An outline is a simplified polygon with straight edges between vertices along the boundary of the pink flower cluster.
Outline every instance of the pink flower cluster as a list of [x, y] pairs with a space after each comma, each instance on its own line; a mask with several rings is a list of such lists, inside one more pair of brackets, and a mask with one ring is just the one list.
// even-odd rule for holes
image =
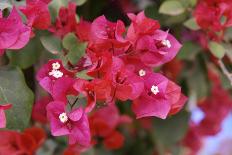
[[199, 108], [203, 111], [204, 115], [204, 118], [197, 124], [193, 122], [190, 122], [190, 126], [188, 131], [183, 141], [183, 144], [191, 150], [190, 154], [196, 154], [201, 148], [203, 144], [202, 140], [204, 139], [202, 138], [209, 136], [213, 136], [219, 133], [221, 130], [222, 123], [226, 116], [230, 113], [232, 106], [232, 100], [228, 91], [224, 90], [221, 85], [220, 79], [218, 75], [212, 71], [210, 71], [209, 74], [209, 78], [213, 83], [213, 84], [210, 97], [207, 98], [199, 103]]
[[[133, 14], [127, 14], [131, 21], [127, 31], [124, 23], [120, 20], [113, 22], [109, 21], [104, 16], [100, 16], [91, 23], [82, 20], [78, 23], [74, 22], [75, 8], [71, 2], [68, 9], [61, 8], [56, 24], [49, 30], [62, 38], [66, 34], [74, 31], [79, 39], [88, 43], [85, 55], [77, 64], [68, 69], [61, 61], [57, 59], [51, 60], [40, 69], [37, 74], [37, 79], [39, 83], [52, 97], [53, 101], [48, 104], [46, 108], [48, 118], [50, 122], [52, 135], [57, 136], [67, 135], [71, 146], [77, 145], [85, 148], [91, 146], [91, 137], [100, 137], [104, 139], [104, 145], [109, 148], [114, 149], [120, 147], [124, 140], [123, 136], [115, 128], [122, 123], [128, 123], [132, 120], [125, 116], [120, 116], [116, 106], [116, 101], [132, 100], [132, 109], [136, 116], [136, 118], [140, 118], [152, 116], [164, 119], [168, 116], [176, 113], [181, 110], [187, 98], [181, 92], [181, 88], [161, 74], [153, 72], [153, 68], [157, 67], [170, 61], [175, 57], [182, 45], [167, 31], [161, 31], [158, 21], [145, 17], [144, 11], [137, 15]], [[91, 80], [82, 79], [75, 76], [80, 71], [86, 71], [86, 74], [91, 77]], [[96, 140], [92, 139], [92, 144], [96, 144]], [[107, 106], [98, 110], [99, 106]], [[84, 100], [82, 99], [86, 99], [86, 105]]]
[[[31, 36], [32, 36], [32, 28], [41, 29], [47, 29], [50, 25], [50, 14], [48, 8], [48, 4], [51, 0], [28, 0], [26, 1], [26, 5], [27, 6], [18, 8], [26, 15], [27, 18], [27, 22], [28, 23], [24, 24], [16, 7], [13, 7], [8, 17], [3, 17], [3, 13], [1, 9], [0, 11], [0, 57], [4, 54], [6, 49], [15, 50], [23, 48], [29, 41]], [[4, 110], [11, 108], [11, 104], [7, 104], [5, 105], [0, 105], [0, 128], [5, 128], [6, 124], [6, 120], [4, 112]]]
[[22, 133], [16, 131], [6, 130], [1, 130], [0, 133], [1, 137], [0, 146], [0, 154], [9, 155], [34, 155], [38, 149], [39, 148], [40, 148], [45, 141], [46, 139], [46, 134], [44, 130], [40, 128], [34, 127], [33, 127], [25, 129]]
[[51, 22], [50, 15], [48, 8], [48, 4], [51, 0], [26, 0], [26, 6], [24, 7], [19, 7], [20, 11], [27, 17], [27, 22], [28, 23], [24, 24], [16, 7], [13, 7], [10, 14], [7, 18], [3, 17], [3, 14], [1, 9], [0, 12], [0, 55], [1, 57], [4, 53], [6, 49], [15, 50], [23, 48], [29, 41], [31, 36], [33, 36], [32, 29], [32, 28], [41, 29], [46, 29], [50, 26]]
[[195, 17], [198, 24], [207, 34], [209, 37], [210, 38], [216, 40], [221, 40], [223, 36], [226, 29], [227, 28], [232, 26], [232, 15], [231, 11], [232, 3], [230, 0], [199, 0], [199, 1], [194, 12], [194, 17]]

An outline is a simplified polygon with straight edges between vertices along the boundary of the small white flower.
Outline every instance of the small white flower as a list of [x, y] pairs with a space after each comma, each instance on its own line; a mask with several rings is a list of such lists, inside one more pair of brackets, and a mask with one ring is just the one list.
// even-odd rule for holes
[[161, 41], [161, 43], [165, 46], [169, 48], [171, 48], [171, 44], [169, 40], [164, 39], [164, 40]]
[[146, 71], [142, 69], [139, 71], [139, 76], [145, 76], [146, 75]]
[[51, 70], [53, 71], [49, 72], [49, 75], [54, 77], [58, 79], [59, 78], [63, 76], [63, 72], [62, 72], [58, 70]]
[[57, 62], [55, 63], [53, 63], [52, 66], [53, 70], [57, 70], [61, 68], [60, 67], [61, 65]]
[[61, 113], [59, 116], [59, 118], [62, 123], [66, 123], [68, 120], [67, 114], [65, 113]]
[[159, 93], [159, 89], [158, 86], [152, 85], [151, 90], [152, 93], [156, 95], [157, 94]]

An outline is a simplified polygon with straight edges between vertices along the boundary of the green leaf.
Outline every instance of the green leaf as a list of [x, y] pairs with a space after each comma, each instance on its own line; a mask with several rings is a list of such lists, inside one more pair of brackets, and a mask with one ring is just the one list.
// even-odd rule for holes
[[188, 19], [188, 20], [184, 22], [184, 26], [190, 29], [191, 30], [195, 30], [193, 31], [197, 30], [201, 29], [200, 28], [195, 19], [196, 18], [192, 18]]
[[77, 43], [77, 38], [74, 33], [68, 33], [68, 34], [64, 36], [62, 43], [63, 47], [69, 50], [73, 48]]
[[189, 0], [190, 5], [193, 7], [197, 4], [197, 0]]
[[80, 58], [84, 55], [87, 43], [86, 45], [86, 43], [82, 43], [78, 41], [77, 37], [72, 33], [68, 33], [70, 34], [67, 34], [64, 38], [62, 42], [64, 48], [70, 51], [68, 53], [66, 56], [66, 57], [72, 64], [76, 64]]
[[197, 4], [197, 0], [178, 0], [181, 1], [182, 5], [186, 7], [186, 8], [193, 7]]
[[17, 68], [13, 67], [5, 67], [0, 69], [0, 104], [10, 103], [13, 105], [11, 109], [7, 110], [6, 109], [7, 127], [9, 129], [18, 129], [22, 130], [28, 126], [31, 115], [32, 106], [34, 101], [34, 97], [33, 93], [27, 86], [25, 82], [24, 76], [21, 70]]
[[22, 0], [18, 1], [20, 0], [5, 0], [7, 1], [13, 5], [18, 7], [19, 6], [25, 6], [26, 5], [26, 1]]
[[75, 75], [79, 78], [85, 79], [88, 80], [90, 80], [94, 78], [89, 76], [85, 73], [88, 71], [85, 70], [80, 72], [79, 72]]
[[53, 54], [57, 54], [62, 51], [61, 40], [53, 35], [47, 35], [49, 36], [44, 36], [40, 37], [40, 40], [42, 44], [45, 48], [47, 50]]
[[80, 6], [84, 4], [87, 0], [71, 0], [71, 1], [76, 3], [77, 6]]
[[230, 42], [232, 39], [232, 27], [228, 28], [227, 28], [225, 32], [224, 40], [227, 42]]
[[40, 57], [41, 53], [41, 52], [43, 49], [43, 48], [40, 42], [37, 38], [32, 38], [29, 43], [23, 48], [19, 50], [15, 51], [11, 50], [8, 50], [7, 55], [10, 61], [10, 65], [17, 66], [18, 66], [23, 69], [25, 69], [31, 66], [37, 62]]
[[182, 47], [178, 55], [176, 56], [180, 59], [189, 60], [194, 60], [196, 55], [201, 51], [201, 47], [197, 44], [193, 42], [189, 41], [187, 42], [185, 42]]
[[216, 42], [212, 41], [208, 43], [209, 47], [209, 48], [212, 54], [219, 59], [223, 58], [225, 54], [225, 48], [223, 46]]
[[160, 154], [164, 154], [164, 150], [168, 150], [176, 145], [185, 135], [188, 127], [189, 115], [188, 113], [183, 111], [165, 120], [158, 119], [154, 119], [153, 125], [154, 129], [154, 133], [153, 137], [158, 147]]
[[198, 56], [194, 59], [194, 63], [190, 65], [192, 66], [186, 70], [188, 73], [186, 75], [187, 82], [189, 90], [189, 92], [195, 93], [198, 100], [199, 100], [204, 98], [209, 95], [210, 91], [210, 86], [208, 78], [206, 65], [206, 61], [204, 57], [205, 56], [202, 52], [197, 55]]
[[59, 9], [62, 7], [66, 7], [68, 4], [68, 0], [54, 0], [50, 2], [49, 5], [49, 11], [51, 15], [52, 21], [54, 22], [59, 13]]
[[7, 1], [2, 0], [4, 1], [0, 2], [0, 10], [3, 10], [7, 8], [11, 8], [13, 6]]
[[181, 2], [177, 0], [168, 0], [170, 1], [166, 1], [162, 3], [159, 9], [159, 13], [160, 13], [173, 16], [179, 15], [185, 12], [185, 9]]

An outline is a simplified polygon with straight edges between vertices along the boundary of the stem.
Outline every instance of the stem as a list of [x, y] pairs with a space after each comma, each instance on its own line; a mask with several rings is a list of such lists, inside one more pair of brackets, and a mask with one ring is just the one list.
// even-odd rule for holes
[[77, 97], [71, 106], [71, 110], [73, 107], [77, 102], [79, 98]]
[[72, 110], [74, 106], [77, 102], [79, 98], [77, 97], [73, 103], [71, 104], [68, 99], [68, 103], [71, 109]]
[[227, 51], [226, 50], [226, 55], [229, 59], [232, 64], [232, 54]]
[[230, 82], [232, 86], [232, 73], [229, 72], [226, 67], [222, 61], [223, 60], [219, 60], [218, 62], [221, 69], [224, 74], [225, 76], [226, 74], [226, 76]]

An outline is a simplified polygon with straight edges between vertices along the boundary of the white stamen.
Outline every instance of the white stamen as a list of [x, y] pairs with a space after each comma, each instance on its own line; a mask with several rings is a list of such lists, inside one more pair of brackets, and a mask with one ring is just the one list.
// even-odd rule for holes
[[141, 76], [145, 76], [146, 75], [146, 71], [142, 69], [140, 70], [139, 71], [139, 75]]
[[61, 68], [60, 67], [61, 65], [57, 62], [55, 63], [53, 63], [52, 66], [53, 70], [57, 70]]
[[68, 117], [67, 117], [66, 113], [61, 113], [59, 116], [59, 118], [62, 123], [66, 123], [68, 121]]
[[171, 48], [171, 44], [169, 40], [164, 39], [164, 40], [161, 41], [161, 43], [165, 46], [169, 48]]
[[58, 70], [51, 70], [53, 71], [49, 72], [49, 75], [55, 77], [55, 78], [59, 78], [63, 76], [63, 72], [62, 72]]
[[159, 89], [158, 86], [152, 85], [151, 90], [152, 93], [156, 95], [157, 94], [159, 93]]

